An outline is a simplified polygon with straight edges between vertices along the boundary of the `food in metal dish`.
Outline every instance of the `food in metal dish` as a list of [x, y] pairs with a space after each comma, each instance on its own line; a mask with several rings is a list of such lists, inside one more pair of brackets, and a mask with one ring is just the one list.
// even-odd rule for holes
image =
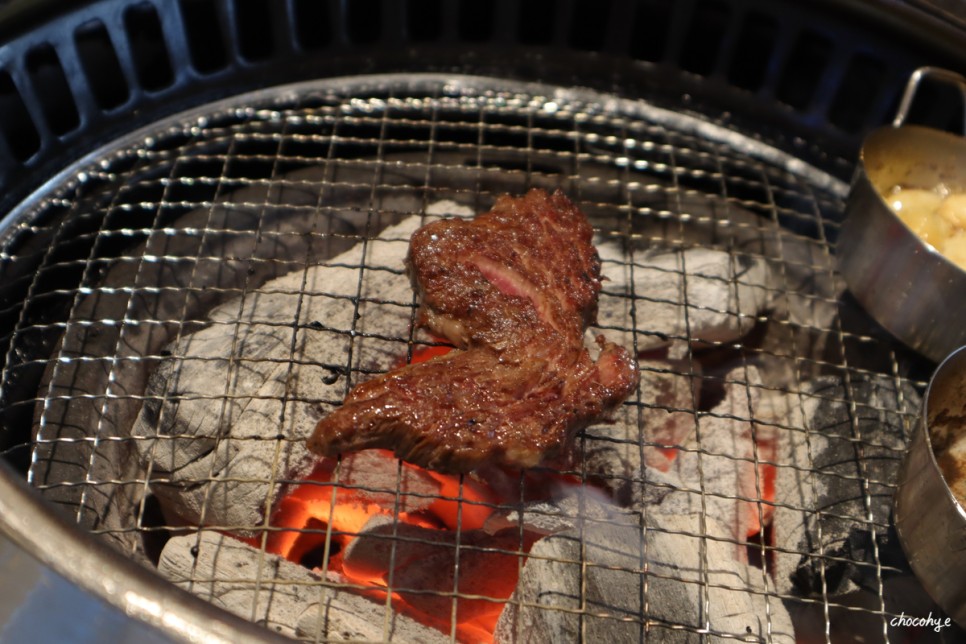
[[387, 448], [409, 462], [443, 471], [466, 472], [488, 463], [527, 468], [561, 455], [574, 433], [611, 413], [637, 387], [638, 373], [634, 358], [624, 349], [597, 337], [599, 356], [594, 360], [584, 342], [585, 328], [595, 321], [601, 284], [600, 261], [592, 240], [593, 231], [585, 215], [565, 196], [533, 189], [521, 198], [501, 196], [491, 210], [471, 220], [449, 219], [430, 223], [413, 234], [407, 259], [409, 274], [421, 301], [419, 323], [456, 346], [451, 353], [397, 369], [354, 387], [339, 408], [319, 422], [307, 445], [315, 453], [328, 456], [368, 448]]
[[966, 507], [966, 381], [958, 370], [946, 365], [955, 356], [966, 356], [961, 348], [939, 367], [937, 374], [953, 374], [940, 378], [934, 376], [934, 382], [930, 386], [926, 423], [930, 437], [930, 443], [936, 463], [947, 486], [961, 506]]
[[966, 269], [966, 193], [950, 191], [944, 184], [931, 189], [926, 189], [895, 186], [886, 196], [886, 200], [902, 221], [922, 239], [960, 267]]
[[[949, 489], [961, 506], [966, 507], [966, 432], [964, 428], [966, 407], [959, 400], [952, 400], [930, 415], [929, 423], [931, 428], [933, 448], [937, 464]], [[963, 393], [960, 389], [959, 396]]]
[[954, 443], [948, 448], [937, 454], [937, 462], [950, 489], [960, 504], [966, 507], [966, 439]]

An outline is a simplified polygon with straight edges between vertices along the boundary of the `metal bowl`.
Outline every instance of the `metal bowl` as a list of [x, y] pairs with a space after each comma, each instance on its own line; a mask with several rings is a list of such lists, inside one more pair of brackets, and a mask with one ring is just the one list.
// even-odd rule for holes
[[894, 518], [900, 541], [914, 571], [931, 597], [961, 626], [966, 626], [966, 509], [953, 492], [938, 463], [936, 451], [944, 449], [966, 433], [966, 346], [951, 354], [938, 368], [933, 376], [925, 395], [921, 414], [907, 455], [900, 473], [899, 485], [895, 499]]
[[846, 207], [846, 218], [839, 234], [836, 250], [839, 269], [853, 295], [874, 319], [897, 338], [935, 362], [939, 362], [966, 342], [966, 272], [920, 238], [892, 210], [884, 197], [894, 186], [930, 189], [941, 183], [956, 191], [966, 191], [966, 138], [950, 133], [903, 123], [921, 79], [928, 76], [960, 86], [966, 100], [966, 79], [952, 72], [931, 68], [921, 68], [912, 75], [892, 127], [881, 128], [871, 133], [864, 143]]

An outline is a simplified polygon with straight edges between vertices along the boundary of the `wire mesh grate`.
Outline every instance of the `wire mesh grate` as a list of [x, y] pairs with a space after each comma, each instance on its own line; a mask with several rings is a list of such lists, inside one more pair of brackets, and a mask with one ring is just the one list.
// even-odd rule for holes
[[[902, 639], [891, 620], [921, 593], [894, 538], [889, 515], [898, 466], [916, 415], [928, 366], [894, 343], [854, 305], [834, 268], [834, 246], [845, 188], [835, 180], [715, 121], [595, 94], [482, 79], [425, 77], [314, 83], [232, 100], [132, 136], [75, 169], [28, 204], [3, 234], [0, 327], [4, 355], [0, 452], [46, 498], [122, 551], [198, 595], [271, 629], [307, 640], [506, 641], [532, 627], [547, 638], [645, 637], [753, 641], [829, 640], [858, 631], [879, 639]], [[535, 187], [564, 190], [591, 218], [606, 277], [596, 331], [638, 353], [643, 384], [608, 423], [580, 433], [572, 458], [524, 473], [491, 468], [463, 477], [443, 477], [376, 452], [318, 461], [305, 452], [304, 437], [355, 383], [403, 363], [433, 356], [447, 348], [415, 326], [417, 305], [402, 263], [412, 229], [435, 218], [483, 212], [501, 195]]]

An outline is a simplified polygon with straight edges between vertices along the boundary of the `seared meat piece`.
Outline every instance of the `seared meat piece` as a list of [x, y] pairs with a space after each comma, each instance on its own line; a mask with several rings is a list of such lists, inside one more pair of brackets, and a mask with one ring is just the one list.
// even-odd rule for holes
[[573, 434], [618, 405], [636, 385], [636, 371], [630, 356], [621, 348], [606, 344], [596, 364], [584, 349], [559, 346], [547, 341], [531, 348], [526, 354], [511, 357], [486, 348], [457, 351], [425, 363], [408, 366], [361, 384], [351, 391], [342, 406], [319, 423], [308, 445], [314, 451], [324, 455], [369, 448], [390, 448], [402, 459], [422, 466], [446, 472], [465, 472], [487, 463], [524, 467], [536, 465], [546, 458], [558, 455]]
[[492, 210], [471, 220], [445, 220], [423, 227], [412, 236], [409, 258], [409, 271], [421, 300], [424, 325], [461, 347], [489, 347], [496, 350], [530, 345], [535, 337], [545, 337], [548, 332], [568, 346], [581, 347], [584, 328], [595, 320], [600, 286], [600, 261], [591, 241], [593, 232], [585, 216], [561, 192], [549, 197], [543, 190], [533, 190], [521, 198], [501, 197]]
[[576, 432], [613, 411], [637, 386], [637, 366], [628, 352], [597, 337], [601, 352], [595, 363], [583, 343], [585, 328], [595, 320], [600, 284], [600, 266], [587, 219], [563, 194], [532, 190], [522, 198], [501, 197], [492, 210], [472, 220], [444, 220], [427, 225], [413, 234], [407, 263], [411, 278], [421, 300], [420, 323], [454, 343], [458, 349], [428, 362], [407, 366], [361, 384], [351, 391], [341, 407], [318, 423], [308, 448], [323, 455], [376, 447], [390, 449], [406, 461], [441, 471], [466, 472], [487, 463], [527, 468], [559, 455]]

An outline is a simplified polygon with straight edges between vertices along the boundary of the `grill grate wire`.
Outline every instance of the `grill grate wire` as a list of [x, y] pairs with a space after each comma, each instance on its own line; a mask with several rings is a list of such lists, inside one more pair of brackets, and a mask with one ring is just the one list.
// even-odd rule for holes
[[[383, 241], [378, 234], [411, 213], [427, 221], [432, 204], [447, 200], [481, 213], [500, 193], [561, 186], [588, 214], [602, 239], [623, 249], [621, 260], [604, 260], [604, 272], [625, 270], [631, 276], [624, 293], [605, 283], [603, 296], [628, 305], [628, 324], [600, 324], [602, 333], [624, 335], [644, 354], [660, 339], [688, 343], [696, 314], [738, 315], [756, 331], [766, 326], [782, 343], [747, 336], [707, 346], [686, 345], [680, 362], [643, 366], [643, 378], [669, 372], [703, 384], [686, 406], [663, 405], [638, 393], [623, 406], [641, 428], [650, 409], [689, 413], [695, 420], [695, 445], [667, 445], [697, 456], [697, 488], [669, 483], [648, 471], [609, 476], [611, 485], [642, 497], [659, 488], [696, 495], [701, 509], [697, 530], [682, 533], [700, 548], [700, 623], [679, 623], [651, 615], [653, 583], [663, 575], [650, 569], [649, 540], [642, 538], [638, 558], [640, 615], [626, 615], [595, 605], [588, 586], [597, 564], [583, 543], [584, 530], [607, 523], [587, 507], [601, 483], [582, 457], [548, 472], [577, 480], [581, 557], [568, 563], [581, 568], [577, 607], [514, 600], [522, 606], [577, 615], [583, 639], [591, 639], [595, 620], [633, 622], [656, 638], [690, 630], [709, 641], [716, 636], [744, 641], [746, 634], [716, 631], [711, 621], [713, 580], [708, 506], [722, 498], [754, 503], [760, 524], [774, 507], [797, 513], [817, 528], [815, 550], [799, 551], [788, 544], [734, 540], [734, 546], [757, 552], [759, 581], [743, 590], [763, 596], [767, 634], [777, 607], [786, 606], [798, 624], [817, 614], [824, 641], [856, 623], [889, 641], [898, 607], [887, 598], [886, 579], [910, 575], [904, 562], [883, 557], [878, 538], [892, 529], [872, 498], [896, 486], [866, 469], [866, 450], [903, 458], [895, 443], [864, 435], [867, 415], [896, 414], [905, 444], [918, 411], [906, 393], [924, 388], [928, 366], [891, 341], [843, 294], [832, 256], [843, 200], [841, 186], [730, 141], [703, 137], [700, 130], [591, 95], [563, 100], [547, 88], [455, 85], [433, 78], [423, 84], [396, 78], [385, 88], [308, 85], [266, 98], [256, 108], [237, 101], [197, 118], [183, 118], [99, 155], [38, 197], [3, 237], [0, 326], [6, 358], [2, 374], [3, 416], [0, 451], [48, 499], [72, 512], [78, 523], [151, 566], [167, 538], [213, 531], [253, 533], [259, 558], [254, 578], [238, 580], [256, 588], [248, 618], [258, 620], [275, 587], [305, 585], [320, 597], [339, 589], [364, 590], [359, 584], [325, 577], [313, 582], [271, 578], [267, 548], [271, 534], [288, 529], [272, 524], [274, 492], [303, 482], [285, 472], [289, 446], [303, 441], [290, 427], [294, 405], [337, 405], [341, 399], [303, 400], [295, 383], [300, 370], [320, 368], [299, 352], [303, 337], [322, 328], [347, 342], [344, 363], [322, 365], [345, 391], [380, 370], [358, 361], [359, 347], [373, 342], [406, 357], [433, 343], [407, 327], [392, 335], [373, 329], [366, 318], [391, 310], [414, 322], [417, 302], [408, 289], [393, 300], [366, 298], [366, 276], [378, 271], [401, 277], [402, 267], [371, 264], [368, 259]], [[152, 490], [169, 481], [153, 453], [163, 441], [199, 441], [199, 436], [139, 437], [114, 426], [114, 407], [155, 402], [202, 400], [228, 423], [237, 404], [260, 397], [239, 388], [239, 372], [273, 360], [287, 370], [269, 470], [263, 477], [221, 475], [214, 464], [190, 483], [206, 487], [199, 522], [185, 522], [162, 511]], [[809, 455], [822, 429], [788, 420], [721, 414], [705, 399], [730, 386], [742, 390], [748, 406], [762, 393], [790, 396], [804, 418], [813, 402], [847, 407], [850, 423], [844, 439], [857, 474], [827, 473], [811, 462], [803, 466], [774, 455], [722, 453], [704, 445], [706, 427], [721, 417], [750, 424], [750, 430], [800, 436]], [[758, 312], [714, 311], [687, 301], [688, 282], [706, 277], [688, 268], [688, 250], [706, 246], [727, 250], [731, 276], [721, 284], [739, 294], [741, 262], [764, 260], [779, 276], [765, 291], [774, 308], [833, 312], [824, 325]], [[203, 395], [186, 396], [170, 381], [159, 395], [129, 387], [132, 374], [149, 372], [170, 357], [165, 347], [205, 327], [226, 325], [231, 342], [224, 378]], [[843, 514], [764, 495], [763, 466], [799, 471], [815, 485], [826, 476], [859, 483], [864, 494], [861, 514]], [[247, 357], [241, 347], [248, 298], [289, 296], [294, 304], [290, 318], [264, 323], [289, 334], [285, 359]], [[208, 513], [216, 482], [265, 484], [259, 523], [212, 523]], [[669, 302], [640, 291], [636, 273], [651, 274], [654, 248], [679, 253], [684, 302]], [[352, 490], [393, 495], [389, 589], [399, 591], [393, 578], [404, 498], [403, 464], [398, 463], [394, 487], [343, 483], [340, 463], [328, 483], [311, 483], [338, 495]], [[806, 596], [776, 590], [767, 561], [784, 552], [817, 563], [820, 591]], [[465, 542], [461, 518], [456, 526], [452, 590], [404, 589], [449, 599], [449, 639], [457, 640], [457, 613], [465, 600], [504, 601], [461, 590], [461, 558], [492, 549]], [[824, 552], [823, 524], [830, 519], [850, 522], [872, 533], [870, 562]], [[843, 563], [873, 570], [869, 604], [851, 603], [829, 592], [828, 568]], [[754, 466], [754, 495], [709, 490], [706, 467], [721, 458]], [[355, 294], [313, 285], [308, 270], [355, 248]], [[351, 324], [337, 328], [302, 315], [307, 298], [329, 298], [350, 305]], [[669, 339], [649, 329], [648, 305], [683, 304], [684, 332]], [[464, 498], [464, 479], [457, 490], [458, 516], [473, 506], [511, 512], [526, 501], [526, 476], [519, 474], [514, 497], [487, 503]], [[857, 394], [854, 382], [880, 376], [892, 387], [895, 403], [883, 408]], [[94, 426], [63, 428], [59, 423], [72, 405], [92, 405]], [[324, 536], [320, 568], [325, 571], [337, 554], [331, 516], [325, 527], [302, 530]], [[62, 344], [75, 335], [95, 343], [106, 334], [115, 340], [104, 356]], [[839, 378], [844, 386], [835, 394], [810, 392], [804, 384], [821, 375]], [[59, 383], [84, 364], [105, 378], [85, 392], [86, 382]], [[390, 638], [398, 596], [388, 592], [382, 602], [383, 637]], [[263, 436], [218, 435], [209, 448], [214, 454], [235, 443], [267, 441]], [[756, 382], [752, 370], [763, 364], [778, 365], [788, 380]], [[204, 316], [216, 303], [238, 306], [233, 321], [213, 321]], [[301, 286], [290, 292], [273, 287], [272, 276], [300, 273]], [[519, 572], [528, 560], [521, 525], [516, 549], [494, 549], [516, 558]], [[602, 438], [589, 429], [575, 443], [583, 456]], [[234, 281], [206, 283], [199, 276], [215, 269], [235, 274]], [[138, 442], [151, 445], [140, 463], [118, 464], [117, 458], [136, 453]], [[641, 460], [660, 443], [627, 440]], [[204, 588], [216, 581], [192, 570], [187, 587]], [[138, 353], [136, 339], [163, 336], [150, 353]], [[115, 311], [116, 317], [89, 317], [92, 300]], [[642, 532], [663, 530], [647, 522], [648, 506], [640, 508]], [[783, 245], [809, 248], [805, 261]], [[302, 639], [325, 641], [322, 626]], [[183, 356], [183, 364], [216, 358]], [[805, 286], [795, 280], [804, 272], [813, 280]], [[695, 581], [664, 574], [684, 586]], [[159, 426], [170, 408], [160, 404]], [[133, 276], [110, 284], [109, 276]], [[287, 230], [280, 222], [301, 221]]]

